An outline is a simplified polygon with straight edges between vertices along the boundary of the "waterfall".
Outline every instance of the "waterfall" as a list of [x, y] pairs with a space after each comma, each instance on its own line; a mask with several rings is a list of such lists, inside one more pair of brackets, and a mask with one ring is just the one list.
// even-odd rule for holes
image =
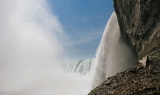
[[123, 71], [133, 66], [136, 62], [136, 58], [135, 53], [131, 50], [129, 46], [125, 44], [125, 43], [121, 38], [121, 36], [118, 23], [117, 17], [115, 12], [113, 12], [107, 24], [101, 41], [97, 52], [96, 55], [94, 68], [93, 75], [94, 73], [93, 78], [92, 85], [91, 89], [92, 89], [99, 85], [103, 82], [109, 77], [115, 75], [119, 72]]
[[92, 72], [94, 72], [93, 84], [92, 88], [96, 87], [101, 83], [108, 77], [114, 75], [118, 72], [122, 71], [134, 65], [136, 59], [131, 51], [127, 45], [121, 40], [119, 28], [117, 21], [116, 15], [117, 14], [113, 13], [107, 25], [105, 30], [99, 47], [95, 59], [79, 60], [81, 61], [72, 62], [65, 65], [65, 70], [70, 73], [63, 72], [62, 68], [59, 65], [59, 63], [63, 63], [67, 55], [65, 53], [65, 48], [61, 41], [61, 35], [64, 35], [62, 26], [59, 21], [57, 16], [51, 12], [50, 13], [49, 5], [46, 0], [0, 0], [0, 9], [1, 13], [0, 20], [0, 46], [1, 44], [0, 53], [0, 95], [87, 95], [90, 84]]
[[64, 64], [66, 65], [65, 68], [66, 71], [72, 73], [78, 73], [85, 74], [91, 71], [92, 71], [93, 66], [94, 62], [95, 59], [93, 58], [94, 59], [89, 59], [76, 61], [74, 62]]

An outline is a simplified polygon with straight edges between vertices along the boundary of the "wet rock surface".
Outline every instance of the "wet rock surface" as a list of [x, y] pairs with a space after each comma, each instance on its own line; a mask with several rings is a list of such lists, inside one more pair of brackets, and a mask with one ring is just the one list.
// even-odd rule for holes
[[153, 60], [155, 61], [150, 61], [149, 65], [146, 67], [145, 68], [142, 64], [138, 64], [132, 68], [127, 70], [124, 72], [119, 73], [115, 76], [109, 78], [103, 83], [98, 87], [91, 91], [91, 93], [87, 95], [160, 95], [160, 60]]
[[[91, 91], [88, 95], [160, 95], [160, 0], [112, 0], [114, 1], [114, 5], [115, 11], [117, 15], [118, 21], [120, 28], [122, 36], [122, 38], [125, 42], [131, 46], [137, 55], [138, 56], [137, 65], [136, 65], [130, 69], [129, 69], [114, 76], [109, 78], [99, 86]], [[143, 61], [143, 58], [146, 58], [150, 60]]]
[[134, 49], [138, 55], [139, 59], [147, 55], [152, 55], [158, 52], [160, 52], [160, 0], [112, 0], [114, 1], [114, 5], [115, 11], [117, 14], [119, 24], [122, 36], [125, 41], [127, 41], [127, 43], [134, 47]]

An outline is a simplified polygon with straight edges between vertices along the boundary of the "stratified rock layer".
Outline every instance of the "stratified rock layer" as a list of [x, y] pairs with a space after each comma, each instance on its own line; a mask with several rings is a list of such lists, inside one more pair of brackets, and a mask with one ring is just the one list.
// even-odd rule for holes
[[137, 54], [138, 54], [138, 58], [140, 59], [145, 56], [150, 55], [152, 55], [160, 51], [160, 0], [113, 0], [114, 2], [115, 11], [117, 14], [119, 24], [123, 39], [129, 43], [130, 45], [134, 46], [134, 48]]

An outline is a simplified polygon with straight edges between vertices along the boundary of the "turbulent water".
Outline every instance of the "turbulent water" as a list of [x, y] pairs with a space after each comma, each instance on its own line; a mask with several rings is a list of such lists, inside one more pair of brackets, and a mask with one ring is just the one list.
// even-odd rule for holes
[[61, 43], [61, 39], [59, 35], [64, 35], [62, 26], [57, 18], [50, 10], [46, 1], [47, 0], [0, 0], [0, 63], [0, 95], [86, 95], [89, 91], [91, 84], [93, 88], [97, 86], [101, 83], [108, 77], [114, 75], [118, 72], [122, 71], [134, 65], [136, 57], [134, 56], [132, 52], [129, 48], [121, 39], [117, 18], [115, 13], [113, 13], [107, 24], [100, 44], [95, 59], [81, 60], [65, 64], [65, 71], [57, 64], [62, 62], [67, 55], [64, 54], [65, 48]]
[[99, 85], [109, 77], [115, 75], [119, 72], [123, 71], [135, 65], [137, 59], [135, 54], [126, 43], [122, 40], [120, 32], [116, 14], [113, 12], [107, 24], [101, 41], [97, 52], [96, 54], [96, 58], [93, 59], [81, 60], [69, 63], [65, 66], [67, 72], [78, 73], [84, 74], [88, 72], [90, 72], [90, 74], [92, 77], [91, 86], [91, 90]]
[[85, 60], [81, 60], [69, 63], [66, 64], [65, 69], [67, 72], [74, 73], [80, 73], [84, 75], [87, 73], [91, 72], [93, 69], [93, 67], [95, 59], [89, 59]]
[[126, 70], [128, 68], [132, 67], [136, 62], [136, 57], [134, 51], [133, 53], [129, 46], [127, 46], [123, 40], [122, 41], [121, 36], [117, 19], [116, 13], [114, 12], [113, 12], [107, 24], [101, 41], [97, 52], [96, 55], [95, 61], [94, 72], [92, 84], [91, 90], [92, 89], [99, 85], [107, 78], [113, 75], [114, 75], [119, 72]]

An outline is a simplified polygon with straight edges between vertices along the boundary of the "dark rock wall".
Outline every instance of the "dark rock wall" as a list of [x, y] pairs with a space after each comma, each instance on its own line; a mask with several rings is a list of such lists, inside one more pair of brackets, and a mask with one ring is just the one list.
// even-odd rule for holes
[[160, 0], [113, 0], [114, 2], [115, 11], [117, 14], [119, 24], [123, 39], [129, 44], [133, 46], [134, 49], [138, 55], [139, 59], [147, 55], [152, 55], [160, 51]]
[[145, 66], [147, 67], [141, 66], [143, 65], [139, 63], [135, 66], [130, 69], [127, 70], [107, 79], [107, 80], [98, 87], [93, 90], [88, 94], [91, 95], [160, 95], [160, 0], [113, 0], [114, 2], [115, 11], [117, 15], [120, 28], [122, 36], [122, 39], [126, 41], [135, 51], [137, 55], [139, 60], [146, 56], [151, 60], [147, 60], [148, 65]]

